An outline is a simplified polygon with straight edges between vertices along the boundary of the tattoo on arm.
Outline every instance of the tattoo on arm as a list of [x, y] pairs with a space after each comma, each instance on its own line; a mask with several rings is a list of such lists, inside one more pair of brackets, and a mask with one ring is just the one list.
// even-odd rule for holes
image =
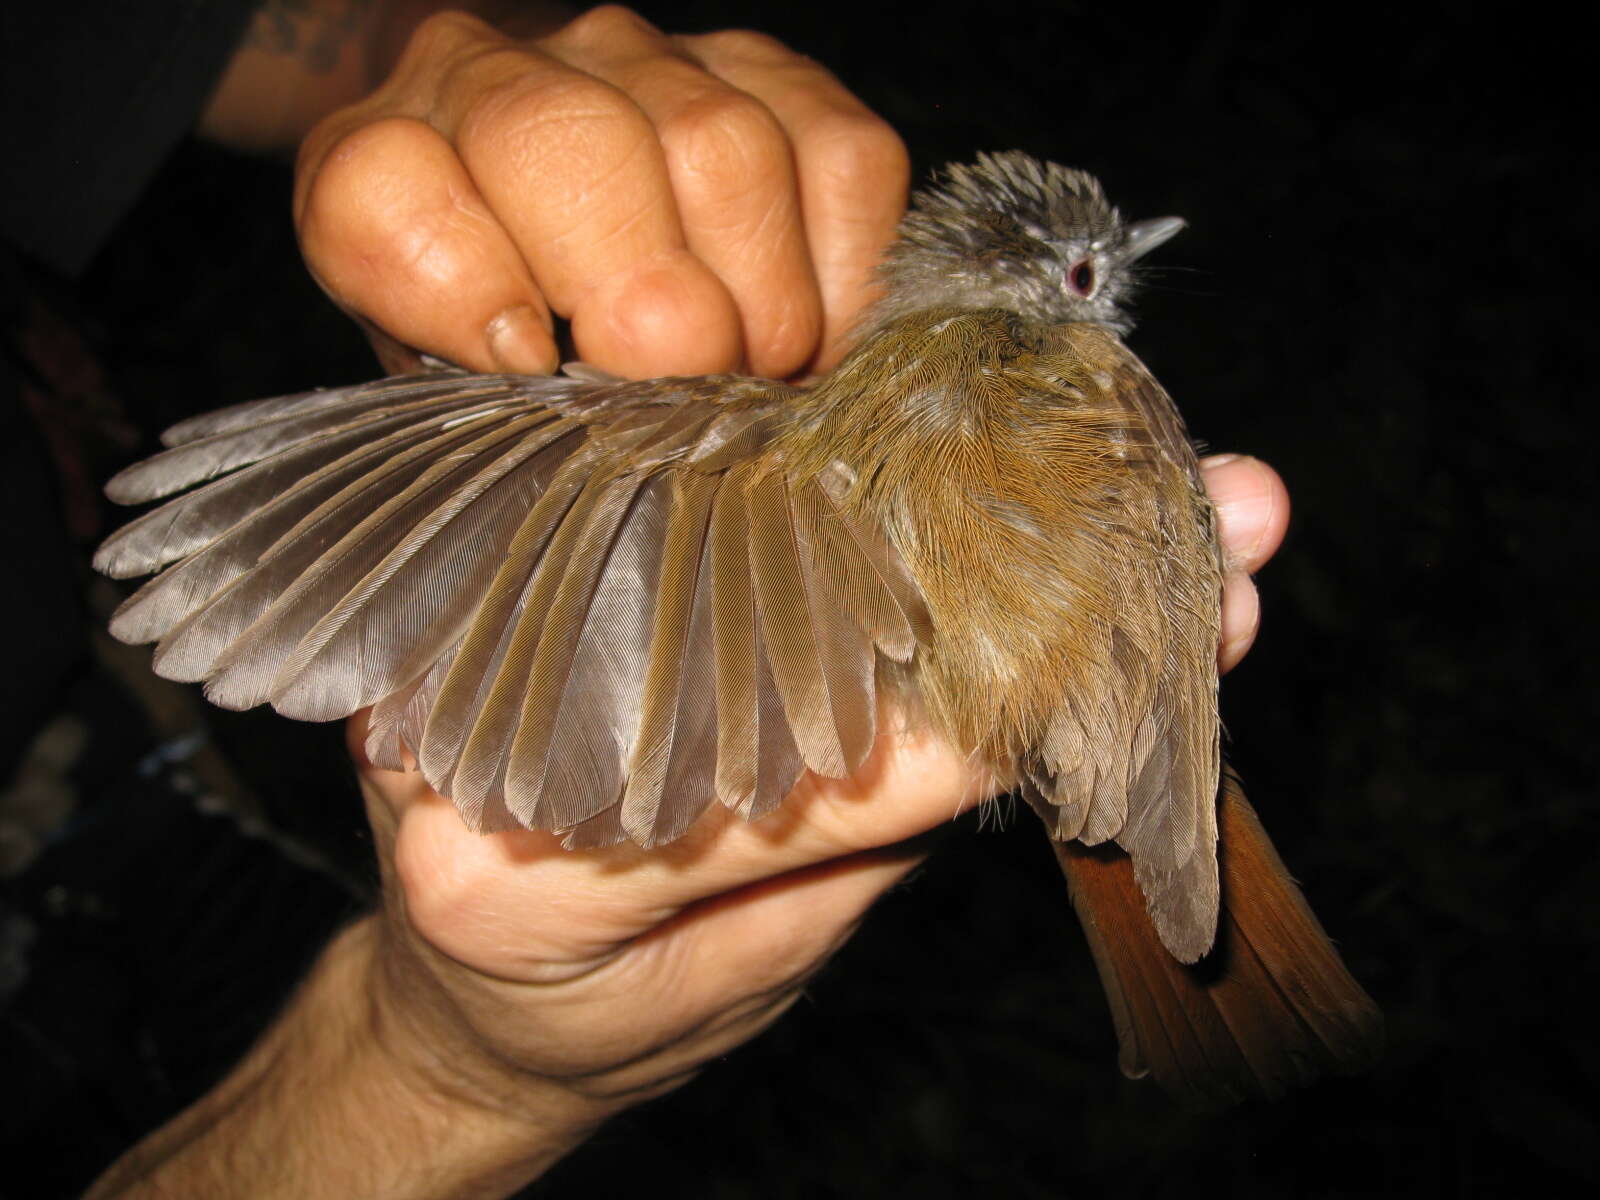
[[313, 74], [327, 74], [339, 60], [341, 47], [364, 28], [373, 0], [266, 0], [255, 12], [245, 45], [272, 53], [297, 57]]

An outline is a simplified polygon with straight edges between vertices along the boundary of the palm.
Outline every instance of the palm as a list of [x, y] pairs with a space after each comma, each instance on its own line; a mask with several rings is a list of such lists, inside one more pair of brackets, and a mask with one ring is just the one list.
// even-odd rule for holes
[[[442, 985], [495, 1056], [536, 1074], [571, 1081], [601, 1073], [586, 1086], [648, 1090], [751, 1036], [781, 1012], [806, 977], [839, 944], [879, 893], [921, 860], [920, 852], [895, 845], [979, 801], [989, 789], [953, 755], [925, 741], [888, 734], [855, 780], [839, 781], [806, 776], [781, 811], [751, 825], [717, 809], [680, 842], [648, 852], [627, 845], [570, 853], [550, 834], [520, 830], [486, 837], [467, 830], [452, 805], [413, 774], [362, 766], [362, 775], [380, 851], [392, 867], [391, 912], [405, 917], [391, 924], [408, 964]], [[511, 1015], [537, 1006], [537, 1024]], [[359, 746], [359, 720], [352, 725], [352, 746]]]

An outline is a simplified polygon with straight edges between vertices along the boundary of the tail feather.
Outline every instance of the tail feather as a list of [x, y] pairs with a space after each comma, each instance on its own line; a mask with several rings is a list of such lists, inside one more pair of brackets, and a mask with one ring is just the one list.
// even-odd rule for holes
[[1275, 1098], [1326, 1073], [1348, 1074], [1370, 1066], [1381, 1050], [1383, 1021], [1375, 1005], [1349, 973], [1268, 839], [1231, 770], [1225, 770], [1219, 805], [1222, 913], [1212, 951], [1191, 967], [1179, 963], [1161, 944], [1135, 881], [1130, 858], [1112, 845], [1089, 847], [1073, 842], [1053, 842], [1107, 993], [1120, 1045], [1120, 1066], [1128, 1077], [1151, 1076], [1186, 1103], [1199, 1108], [1219, 1108], [1249, 1098]]

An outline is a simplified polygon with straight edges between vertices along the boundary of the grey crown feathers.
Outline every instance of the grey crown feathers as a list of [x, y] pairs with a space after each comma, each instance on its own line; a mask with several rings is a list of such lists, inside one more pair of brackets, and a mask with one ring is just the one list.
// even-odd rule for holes
[[[1183, 220], [1171, 217], [1126, 224], [1105, 196], [1099, 181], [1085, 171], [1043, 162], [1019, 151], [979, 155], [975, 164], [953, 164], [931, 185], [918, 191], [879, 272], [886, 293], [869, 315], [868, 324], [879, 325], [931, 306], [1003, 308], [1045, 323], [1097, 322], [1126, 335], [1133, 323], [1123, 307], [1134, 287], [1133, 263], [1184, 228]], [[1071, 271], [1085, 263], [1092, 273], [1087, 296], [1069, 287]]]

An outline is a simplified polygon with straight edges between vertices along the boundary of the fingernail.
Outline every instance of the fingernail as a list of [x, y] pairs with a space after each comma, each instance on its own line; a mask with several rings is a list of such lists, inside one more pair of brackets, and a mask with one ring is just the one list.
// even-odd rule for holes
[[1206, 457], [1200, 460], [1200, 467], [1203, 472], [1207, 472], [1215, 468], [1219, 468], [1237, 461], [1243, 456], [1237, 453], [1225, 453]]
[[507, 308], [490, 321], [486, 329], [486, 337], [490, 353], [498, 366], [506, 372], [528, 374], [550, 374], [556, 369], [556, 355], [551, 333], [539, 314], [532, 306], [524, 304]]

